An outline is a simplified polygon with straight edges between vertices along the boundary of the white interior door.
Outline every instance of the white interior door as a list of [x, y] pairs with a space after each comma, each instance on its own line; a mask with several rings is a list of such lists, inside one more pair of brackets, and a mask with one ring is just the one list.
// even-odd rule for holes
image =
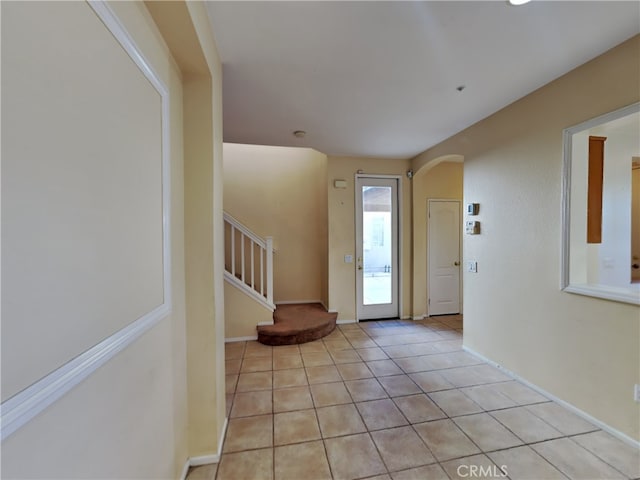
[[428, 200], [428, 294], [428, 315], [459, 314], [460, 308], [460, 202], [449, 200]]
[[398, 179], [356, 176], [356, 276], [357, 314], [358, 320], [385, 318], [397, 318], [399, 314], [398, 285], [399, 281], [398, 254]]

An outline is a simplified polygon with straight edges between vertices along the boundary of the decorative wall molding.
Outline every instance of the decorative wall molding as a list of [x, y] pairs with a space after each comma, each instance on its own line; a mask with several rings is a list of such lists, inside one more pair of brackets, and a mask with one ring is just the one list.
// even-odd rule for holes
[[169, 131], [170, 119], [168, 90], [147, 61], [120, 21], [108, 5], [104, 1], [89, 0], [89, 5], [162, 98], [162, 187], [163, 273], [163, 303], [78, 356], [55, 370], [48, 375], [7, 400], [0, 405], [0, 421], [1, 441], [5, 439], [55, 402], [159, 322], [171, 313], [171, 282], [170, 205]]
[[156, 324], [170, 313], [168, 306], [161, 306], [106, 339], [21, 392], [2, 403], [0, 407], [0, 419], [1, 439], [3, 440], [13, 433], [64, 395]]

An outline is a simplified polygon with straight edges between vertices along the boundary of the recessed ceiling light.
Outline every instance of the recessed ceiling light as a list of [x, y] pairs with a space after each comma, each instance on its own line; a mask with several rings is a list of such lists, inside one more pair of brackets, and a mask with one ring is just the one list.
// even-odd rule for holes
[[530, 2], [532, 0], [508, 0], [509, 4], [510, 4], [514, 6], [518, 6], [523, 5]]
[[297, 130], [293, 132], [293, 135], [298, 138], [303, 138], [306, 134], [306, 132], [302, 130]]

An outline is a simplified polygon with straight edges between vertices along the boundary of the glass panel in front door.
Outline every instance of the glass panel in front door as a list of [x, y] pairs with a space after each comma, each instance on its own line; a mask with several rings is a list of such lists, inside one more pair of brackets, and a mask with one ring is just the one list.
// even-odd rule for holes
[[363, 278], [363, 305], [390, 304], [392, 300], [392, 188], [380, 186], [362, 186], [362, 197], [363, 213], [362, 218], [363, 250], [362, 254]]

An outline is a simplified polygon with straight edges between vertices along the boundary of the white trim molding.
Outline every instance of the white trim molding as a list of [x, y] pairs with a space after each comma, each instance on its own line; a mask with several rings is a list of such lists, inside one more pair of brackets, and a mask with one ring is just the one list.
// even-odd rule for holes
[[349, 324], [353, 324], [358, 323], [358, 321], [354, 319], [343, 319], [341, 320], [337, 320], [336, 323], [338, 325]]
[[181, 480], [185, 480], [190, 467], [194, 467], [218, 463], [221, 459], [222, 451], [228, 425], [228, 417], [225, 417], [223, 427], [218, 444], [218, 450], [216, 454], [206, 455], [188, 458], [183, 467], [182, 473], [180, 477]]
[[64, 395], [94, 372], [171, 312], [167, 306], [161, 306], [126, 327], [122, 329], [19, 393], [2, 403], [0, 407], [0, 428], [2, 441], [24, 425]]
[[236, 288], [240, 291], [249, 296], [258, 303], [272, 312], [275, 310], [275, 305], [270, 303], [266, 298], [262, 296], [249, 286], [243, 283], [229, 272], [225, 270], [224, 273], [224, 279], [227, 283]]
[[[397, 311], [389, 316], [391, 318], [400, 318], [404, 308], [404, 283], [402, 271], [402, 267], [404, 255], [403, 245], [404, 231], [403, 233], [404, 201], [404, 195], [403, 186], [404, 176], [396, 174], [373, 174], [361, 173], [360, 170], [354, 174], [354, 218], [356, 225], [354, 249], [357, 257], [360, 248], [358, 238], [361, 233], [359, 230], [361, 226], [357, 219], [360, 214], [362, 198], [359, 194], [359, 186], [358, 182], [363, 179], [376, 180], [395, 180], [396, 211], [397, 216], [395, 232], [396, 248], [395, 256], [397, 275], [396, 283], [397, 283], [396, 299]], [[362, 285], [360, 276], [356, 275], [355, 289], [356, 295], [355, 301], [356, 321], [365, 320], [372, 320], [372, 318], [361, 318], [363, 314], [361, 302], [363, 285]], [[382, 312], [381, 317], [386, 317], [385, 313], [390, 312]]]
[[490, 359], [468, 347], [463, 345], [463, 350], [473, 355], [494, 367], [499, 369], [507, 375], [532, 389], [551, 400], [561, 405], [601, 430], [605, 431], [616, 437], [626, 443], [635, 448], [640, 448], [640, 442], [617, 430], [603, 422], [595, 418], [571, 404], [561, 399], [521, 377], [515, 373], [505, 368], [496, 362]]
[[188, 476], [190, 466], [188, 457], [187, 459], [184, 463], [181, 474], [180, 473], [179, 479], [182, 480], [186, 480], [187, 474]]
[[170, 119], [169, 106], [170, 102], [168, 90], [106, 2], [93, 0], [87, 2], [122, 48], [126, 51], [145, 77], [158, 92], [162, 100], [162, 160], [162, 219], [163, 241], [163, 303], [89, 349], [7, 400], [0, 405], [0, 429], [2, 442], [20, 428], [63, 396], [129, 345], [171, 313], [172, 303], [171, 289], [170, 204], [169, 131]]
[[233, 337], [227, 338], [225, 339], [225, 343], [231, 343], [247, 341], [254, 341], [258, 339], [257, 335], [252, 335], [254, 336]]
[[[225, 242], [225, 248], [231, 259], [229, 271], [225, 265], [224, 276], [225, 280], [234, 285], [259, 302], [271, 311], [275, 311], [275, 305], [273, 299], [273, 237], [268, 236], [263, 239], [225, 211], [223, 215], [225, 224], [229, 226], [230, 232], [230, 242]], [[239, 236], [240, 245], [239, 253], [236, 249], [236, 231]], [[245, 247], [246, 239], [249, 240], [249, 254]], [[255, 247], [258, 247], [258, 258], [255, 257]], [[238, 263], [241, 270], [237, 271]], [[259, 271], [255, 272], [257, 265]], [[259, 280], [256, 282], [256, 275]]]

